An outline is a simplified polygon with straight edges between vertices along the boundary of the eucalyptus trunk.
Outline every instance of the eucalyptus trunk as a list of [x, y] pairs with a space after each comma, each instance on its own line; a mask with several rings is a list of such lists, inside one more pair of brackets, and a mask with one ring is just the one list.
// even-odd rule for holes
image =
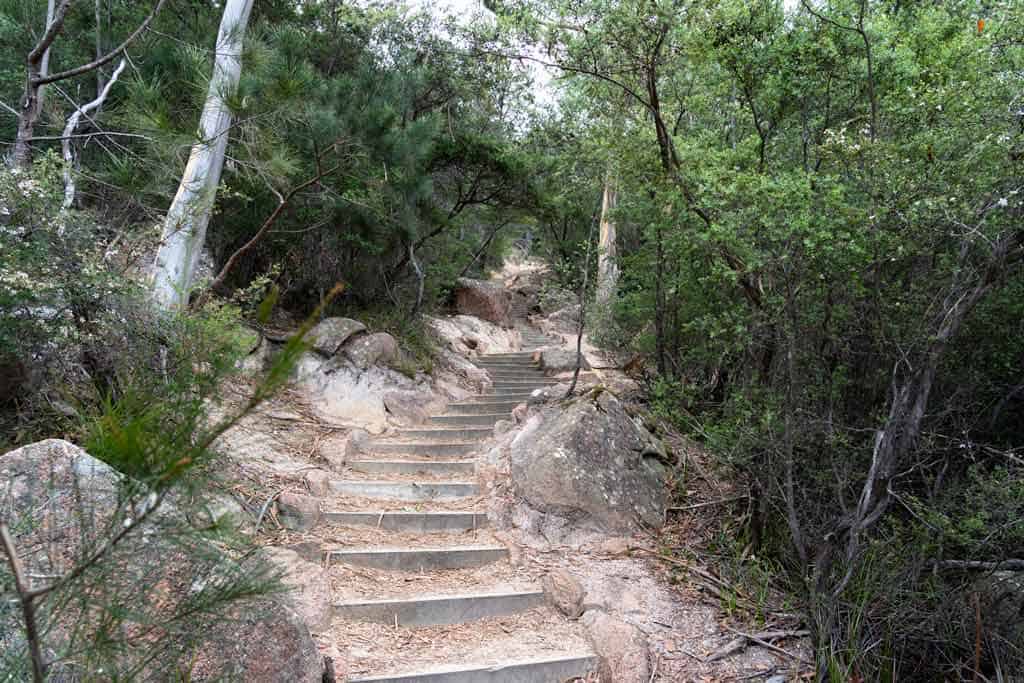
[[597, 281], [596, 299], [599, 309], [603, 310], [610, 306], [615, 296], [618, 278], [616, 235], [616, 227], [611, 216], [617, 203], [617, 191], [613, 179], [609, 176], [604, 185], [600, 223]]
[[187, 303], [188, 293], [203, 246], [222, 171], [232, 115], [227, 101], [236, 90], [240, 78], [243, 40], [253, 0], [226, 0], [216, 44], [214, 68], [199, 125], [200, 138], [193, 146], [177, 192], [166, 216], [160, 245], [153, 268], [152, 289], [154, 299], [162, 308], [180, 307]]

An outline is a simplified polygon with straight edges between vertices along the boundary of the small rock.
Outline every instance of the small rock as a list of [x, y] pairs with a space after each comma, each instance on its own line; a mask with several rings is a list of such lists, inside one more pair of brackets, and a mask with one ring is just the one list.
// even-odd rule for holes
[[606, 539], [598, 544], [595, 549], [598, 553], [610, 555], [625, 555], [629, 554], [630, 542], [628, 538], [615, 537]]
[[304, 479], [308, 489], [313, 496], [320, 497], [326, 497], [330, 492], [330, 485], [331, 473], [325, 470], [319, 469], [315, 469], [306, 472]]
[[589, 638], [600, 659], [599, 671], [601, 683], [648, 683], [650, 676], [647, 641], [645, 636], [637, 627], [619, 620], [599, 610], [589, 610], [582, 616], [582, 622], [587, 629]]
[[311, 529], [318, 523], [321, 516], [319, 498], [291, 492], [284, 492], [277, 498], [277, 508], [283, 525], [291, 530], [304, 531]]
[[344, 348], [344, 354], [356, 367], [364, 370], [374, 365], [390, 363], [398, 357], [398, 346], [396, 340], [388, 333], [381, 332], [360, 337], [347, 343]]
[[494, 436], [500, 436], [506, 433], [513, 428], [514, 425], [512, 421], [508, 420], [498, 420], [494, 426]]
[[514, 421], [518, 424], [524, 422], [527, 418], [529, 409], [527, 403], [524, 402], [519, 404], [513, 409], [511, 414]]
[[332, 357], [353, 335], [366, 331], [366, 326], [361, 322], [341, 317], [325, 318], [312, 328], [306, 337], [315, 351], [327, 357]]
[[577, 619], [583, 612], [583, 601], [585, 594], [582, 584], [570, 573], [563, 569], [555, 569], [546, 575], [542, 582], [545, 594], [558, 610], [571, 619]]

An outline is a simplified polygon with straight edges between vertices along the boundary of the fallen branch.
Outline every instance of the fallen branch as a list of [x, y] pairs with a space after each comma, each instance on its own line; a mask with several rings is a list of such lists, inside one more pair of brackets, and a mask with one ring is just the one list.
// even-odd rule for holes
[[803, 663], [811, 663], [804, 658], [772, 644], [768, 640], [809, 636], [810, 632], [806, 630], [782, 631], [768, 631], [755, 634], [749, 634], [727, 627], [725, 628], [750, 642]]
[[990, 571], [1004, 570], [1011, 571], [1024, 571], [1024, 559], [1008, 559], [1000, 561], [951, 560], [934, 560], [929, 563], [938, 569], [957, 570]]

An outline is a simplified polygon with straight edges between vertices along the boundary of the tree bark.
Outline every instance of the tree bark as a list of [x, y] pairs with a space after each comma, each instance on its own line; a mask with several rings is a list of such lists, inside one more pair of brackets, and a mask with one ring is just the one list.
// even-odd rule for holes
[[596, 300], [599, 308], [604, 309], [611, 305], [615, 296], [618, 277], [616, 237], [616, 227], [610, 215], [615, 209], [617, 202], [617, 190], [613, 179], [610, 174], [605, 181], [602, 203], [600, 224]]
[[242, 42], [254, 0], [226, 0], [216, 44], [214, 68], [199, 126], [201, 138], [194, 144], [178, 189], [166, 216], [161, 243], [154, 263], [152, 275], [152, 292], [155, 302], [164, 309], [181, 308], [187, 301], [188, 292], [202, 248], [221, 175], [232, 116], [226, 100], [237, 88], [241, 72]]

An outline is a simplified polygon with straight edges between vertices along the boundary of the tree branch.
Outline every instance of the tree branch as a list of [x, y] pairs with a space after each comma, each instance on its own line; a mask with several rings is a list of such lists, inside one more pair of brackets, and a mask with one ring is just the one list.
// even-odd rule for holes
[[62, 0], [60, 5], [56, 8], [53, 19], [49, 24], [42, 37], [33, 49], [29, 53], [26, 60], [29, 64], [35, 64], [40, 60], [56, 38], [62, 29], [66, 16], [71, 4], [75, 0]]
[[12, 570], [22, 612], [30, 655], [32, 661], [33, 675], [35, 683], [44, 683], [46, 666], [42, 655], [37, 627], [35, 619], [35, 610], [33, 605], [34, 597], [26, 579], [26, 575], [7, 525], [0, 521], [0, 539]]
[[276, 221], [295, 195], [312, 185], [317, 183], [326, 176], [331, 174], [339, 169], [341, 165], [337, 165], [325, 170], [321, 170], [314, 176], [292, 189], [285, 196], [280, 196], [278, 204], [251, 239], [236, 250], [230, 257], [210, 285], [209, 290], [214, 291], [221, 289], [228, 274], [235, 265], [240, 257], [252, 249], [263, 236]]
[[[43, 85], [90, 72], [112, 61], [128, 47], [139, 35], [145, 31], [166, 2], [166, 0], [158, 0], [153, 10], [136, 30], [125, 39], [122, 43], [109, 53], [93, 61], [75, 68], [43, 77], [33, 79], [34, 85]], [[69, 3], [73, 0], [65, 0], [65, 3]], [[59, 20], [63, 22], [63, 17]], [[56, 19], [54, 24], [58, 23]]]

